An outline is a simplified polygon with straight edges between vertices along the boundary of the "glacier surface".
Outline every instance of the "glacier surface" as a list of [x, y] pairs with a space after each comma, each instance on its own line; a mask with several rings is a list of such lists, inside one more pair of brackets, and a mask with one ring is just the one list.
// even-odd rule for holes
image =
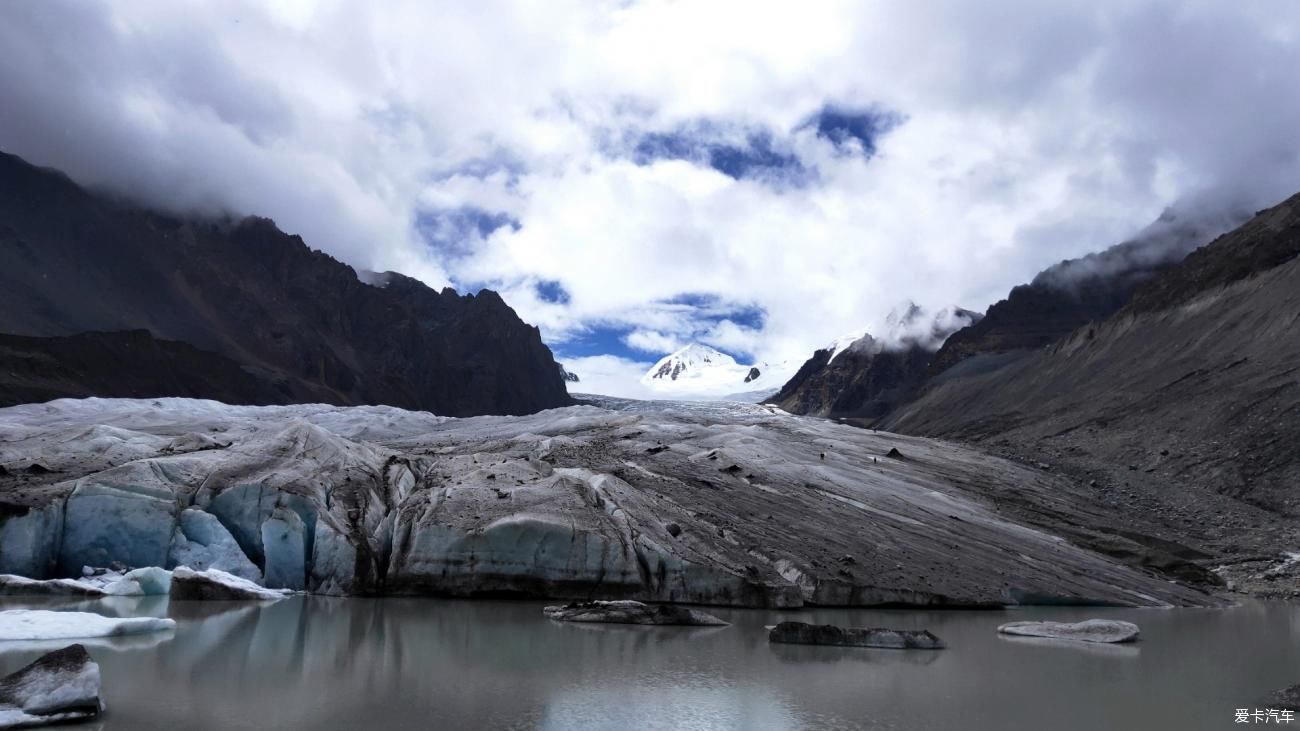
[[39, 461], [55, 472], [34, 476], [13, 468], [0, 481], [0, 570], [38, 578], [77, 577], [85, 565], [218, 570], [264, 586], [329, 594], [413, 594], [642, 600], [748, 606], [836, 605], [995, 606], [1035, 601], [1153, 606], [1218, 604], [1213, 597], [1075, 546], [1062, 538], [998, 513], [1001, 498], [1053, 504], [1061, 478], [952, 444], [865, 430], [750, 404], [629, 401], [611, 398], [526, 416], [452, 419], [387, 407], [229, 406], [208, 400], [168, 399], [70, 399], [0, 409], [0, 465], [17, 467]]

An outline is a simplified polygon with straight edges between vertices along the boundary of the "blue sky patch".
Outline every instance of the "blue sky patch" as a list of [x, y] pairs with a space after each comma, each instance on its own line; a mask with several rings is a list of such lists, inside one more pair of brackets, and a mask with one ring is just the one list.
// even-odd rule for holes
[[558, 304], [568, 304], [570, 301], [570, 295], [563, 287], [560, 282], [552, 280], [539, 280], [534, 286], [537, 296], [542, 300], [549, 303]]
[[[711, 328], [726, 320], [747, 329], [757, 329], [763, 326], [767, 315], [762, 308], [747, 304], [727, 302], [713, 294], [689, 293], [680, 295], [655, 303], [667, 309], [679, 311], [682, 320], [691, 324], [693, 335], [682, 340], [682, 346], [693, 340], [705, 342], [704, 334]], [[563, 341], [548, 342], [559, 359], [603, 355], [610, 355], [636, 361], [653, 362], [667, 353], [648, 353], [628, 345], [626, 339], [632, 333], [642, 328], [621, 323], [598, 323]], [[710, 345], [742, 362], [752, 361], [752, 354], [723, 347], [710, 343]]]
[[757, 179], [799, 186], [807, 183], [813, 174], [799, 158], [767, 130], [728, 128], [706, 120], [684, 125], [669, 132], [647, 132], [633, 138], [631, 157], [638, 165], [647, 165], [659, 160], [683, 160], [711, 168], [736, 180]]
[[855, 108], [826, 105], [801, 125], [800, 129], [814, 129], [818, 137], [825, 139], [843, 152], [854, 150], [856, 142], [863, 155], [869, 157], [875, 154], [879, 138], [902, 123], [903, 119], [899, 114], [878, 108]]
[[507, 213], [490, 211], [473, 206], [464, 206], [456, 208], [425, 210], [417, 214], [414, 224], [416, 231], [424, 241], [441, 255], [456, 257], [470, 254], [475, 244], [499, 229], [508, 226], [513, 230], [519, 230], [521, 223]]

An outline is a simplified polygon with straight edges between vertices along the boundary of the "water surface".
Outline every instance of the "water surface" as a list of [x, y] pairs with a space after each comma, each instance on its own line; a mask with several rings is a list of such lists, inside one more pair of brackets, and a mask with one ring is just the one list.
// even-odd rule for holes
[[[799, 611], [713, 610], [734, 625], [720, 629], [558, 624], [542, 617], [540, 602], [295, 597], [269, 606], [168, 601], [164, 598], [118, 599], [64, 605], [108, 614], [173, 616], [178, 629], [153, 637], [101, 642], [89, 647], [102, 669], [108, 715], [92, 727], [108, 730], [187, 729], [610, 729], [1222, 729], [1233, 728], [1233, 709], [1258, 706], [1269, 691], [1300, 682], [1300, 604], [1254, 603], [1226, 610], [1151, 610], [1040, 608], [990, 612], [819, 609]], [[764, 627], [784, 619], [934, 631], [949, 644], [943, 652], [901, 651], [769, 645]], [[1095, 616], [1137, 621], [1144, 637], [1134, 646], [1071, 645], [999, 637], [994, 630], [1001, 622], [1040, 618], [1069, 621]], [[40, 648], [0, 649], [0, 671], [8, 673], [40, 655]], [[7, 599], [3, 607], [29, 606]]]

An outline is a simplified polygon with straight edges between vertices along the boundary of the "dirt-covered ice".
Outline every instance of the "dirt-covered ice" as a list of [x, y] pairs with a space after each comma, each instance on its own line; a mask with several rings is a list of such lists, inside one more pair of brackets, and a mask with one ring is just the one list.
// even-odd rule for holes
[[336, 594], [512, 595], [689, 602], [748, 606], [875, 605], [969, 606], [1043, 602], [1167, 605], [1215, 604], [1209, 595], [1126, 566], [998, 513], [1001, 499], [1053, 501], [1053, 476], [941, 441], [868, 431], [748, 404], [687, 404], [607, 400], [525, 416], [451, 419], [386, 407], [241, 407], [188, 399], [84, 399], [0, 409], [0, 572], [37, 577], [78, 576], [83, 566], [214, 567], [272, 587]]

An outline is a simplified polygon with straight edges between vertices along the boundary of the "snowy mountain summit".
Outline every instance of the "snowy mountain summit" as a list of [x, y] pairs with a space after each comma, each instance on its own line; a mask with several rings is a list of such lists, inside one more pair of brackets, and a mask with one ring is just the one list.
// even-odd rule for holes
[[834, 360], [844, 352], [874, 353], [907, 350], [915, 347], [928, 352], [937, 351], [951, 334], [983, 319], [981, 314], [955, 306], [948, 306], [934, 311], [907, 300], [894, 307], [886, 317], [884, 324], [876, 336], [871, 335], [867, 328], [837, 338], [826, 347], [831, 351], [830, 360]]
[[641, 384], [668, 398], [756, 400], [779, 389], [792, 372], [787, 364], [760, 363], [749, 365], [739, 363], [732, 356], [705, 345], [692, 343], [662, 358], [651, 367], [640, 380]]

